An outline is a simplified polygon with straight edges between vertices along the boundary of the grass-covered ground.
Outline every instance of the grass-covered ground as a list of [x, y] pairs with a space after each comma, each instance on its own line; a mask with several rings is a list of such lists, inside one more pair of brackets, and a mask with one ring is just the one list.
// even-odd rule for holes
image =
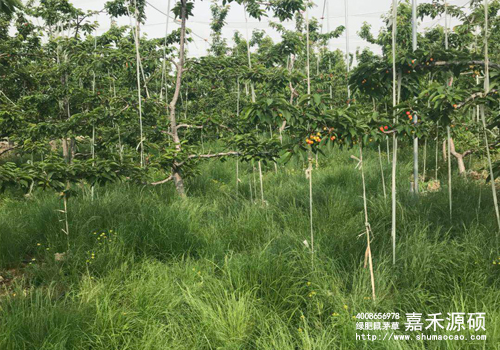
[[[490, 186], [455, 176], [453, 180], [453, 221], [449, 216], [447, 189], [422, 195], [418, 201], [408, 192], [411, 161], [403, 153], [399, 167], [397, 263], [392, 265], [391, 210], [389, 198], [384, 199], [377, 153], [366, 149], [365, 156], [369, 219], [373, 232], [372, 248], [377, 296], [376, 302], [372, 301], [369, 271], [363, 267], [365, 247], [361, 174], [349, 156], [357, 151], [337, 151], [319, 159], [319, 168], [313, 172], [315, 249], [314, 270], [311, 265], [311, 255], [302, 242], [309, 237], [309, 186], [300, 165], [289, 164], [275, 172], [272, 165], [264, 175], [265, 206], [250, 201], [249, 184], [253, 179], [250, 165], [242, 165], [238, 196], [235, 189], [235, 161], [205, 163], [197, 177], [188, 181], [188, 199], [178, 199], [171, 184], [156, 187], [121, 185], [97, 189], [93, 202], [87, 188], [69, 201], [69, 241], [61, 230], [64, 226], [61, 201], [55, 193], [36, 192], [28, 200], [5, 195], [0, 200], [0, 274], [3, 278], [0, 295], [0, 349], [374, 349], [496, 349], [500, 340], [500, 264], [491, 263], [499, 257]], [[461, 312], [486, 312], [486, 341], [356, 341], [356, 314], [362, 312], [396, 312], [402, 314], [401, 327], [406, 313], [442, 313]], [[390, 167], [384, 154], [386, 185], [390, 185]], [[358, 332], [383, 336], [385, 331]], [[55, 259], [55, 253], [67, 252], [61, 259]], [[457, 334], [443, 331], [429, 334]]]

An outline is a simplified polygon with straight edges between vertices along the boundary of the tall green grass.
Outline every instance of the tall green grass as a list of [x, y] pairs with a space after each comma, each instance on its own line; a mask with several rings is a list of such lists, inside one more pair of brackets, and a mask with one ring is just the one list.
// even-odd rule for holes
[[[38, 192], [28, 199], [1, 198], [0, 206], [0, 276], [18, 276], [0, 292], [0, 349], [407, 349], [495, 349], [500, 339], [500, 266], [491, 263], [499, 256], [495, 238], [496, 230], [490, 188], [466, 179], [454, 178], [454, 217], [449, 219], [447, 190], [421, 195], [418, 200], [408, 192], [412, 161], [403, 153], [399, 170], [397, 264], [393, 267], [390, 231], [390, 202], [383, 197], [377, 153], [365, 151], [369, 218], [373, 233], [372, 249], [377, 296], [376, 304], [371, 299], [369, 272], [363, 266], [365, 247], [361, 177], [349, 155], [355, 152], [336, 150], [320, 161], [319, 168], [313, 171], [313, 192], [315, 243], [314, 270], [311, 266], [310, 253], [302, 242], [309, 237], [309, 210], [308, 185], [301, 162], [280, 166], [277, 173], [271, 165], [264, 174], [265, 205], [250, 201], [251, 166], [240, 163], [240, 186], [236, 193], [235, 161], [203, 163], [200, 175], [188, 181], [188, 199], [177, 198], [172, 185], [155, 187], [121, 184], [97, 189], [94, 201], [83, 193], [69, 199], [69, 240], [62, 231], [61, 201], [56, 194]], [[459, 341], [356, 341], [355, 315], [360, 312], [441, 313], [460, 312], [486, 312], [487, 341], [483, 342]], [[386, 181], [389, 185], [390, 166], [384, 157]], [[57, 261], [53, 254], [64, 252], [64, 259]]]

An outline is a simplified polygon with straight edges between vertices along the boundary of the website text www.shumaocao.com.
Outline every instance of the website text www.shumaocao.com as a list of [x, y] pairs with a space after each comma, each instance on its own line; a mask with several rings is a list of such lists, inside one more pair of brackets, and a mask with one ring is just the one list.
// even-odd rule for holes
[[443, 340], [447, 341], [451, 340], [462, 341], [486, 341], [487, 338], [485, 324], [485, 312], [479, 312], [474, 313], [456, 312], [447, 313], [445, 317], [442, 313], [432, 313], [425, 315], [413, 312], [404, 314], [405, 321], [399, 320], [402, 318], [399, 313], [358, 313], [356, 317], [356, 341], [373, 341], [396, 340], [438, 341]]
[[487, 339], [487, 334], [475, 335], [471, 335], [467, 337], [463, 335], [439, 335], [435, 334], [429, 335], [423, 334], [423, 333], [415, 335], [405, 334], [397, 334], [386, 332], [383, 337], [379, 335], [373, 334], [360, 334], [356, 333], [356, 340], [376, 341], [377, 340], [426, 340], [472, 340], [483, 341]]

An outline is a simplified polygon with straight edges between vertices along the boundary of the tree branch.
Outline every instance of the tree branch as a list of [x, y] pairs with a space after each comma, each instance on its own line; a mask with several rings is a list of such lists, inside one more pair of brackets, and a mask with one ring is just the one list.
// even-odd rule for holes
[[452, 137], [450, 140], [450, 153], [454, 156], [458, 158], [461, 157], [463, 158], [473, 153], [473, 150], [468, 150], [461, 154], [457, 152], [456, 151], [454, 141]]
[[[473, 60], [469, 61], [438, 61], [429, 63], [429, 65], [419, 64], [415, 66], [417, 67], [421, 67], [426, 68], [424, 67], [441, 66], [464, 65], [479, 65], [483, 66], [485, 65], [485, 61]], [[500, 69], [500, 64], [489, 62], [488, 66], [491, 68]]]
[[151, 185], [155, 186], [158, 185], [166, 183], [172, 180], [173, 178], [171, 174], [170, 176], [163, 180], [151, 183]]
[[182, 128], [194, 128], [201, 129], [205, 127], [201, 126], [185, 124], [178, 124], [177, 127], [177, 129]]
[[196, 155], [197, 154], [190, 155], [189, 154], [188, 159], [201, 158], [205, 158], [203, 159], [210, 158], [214, 158], [228, 156], [237, 156], [241, 154], [240, 152], [234, 151], [230, 151], [228, 152], [224, 152], [212, 154]]
[[[0, 93], [12, 104], [17, 107], [16, 103], [15, 103], [1, 90], [0, 89]], [[21, 109], [23, 112], [25, 111]]]
[[160, 130], [160, 133], [165, 134], [166, 134], [173, 137], [173, 134], [172, 133], [168, 131]]
[[479, 97], [483, 97], [487, 96], [489, 94], [495, 93], [499, 90], [495, 89], [491, 89], [487, 95], [483, 92], [479, 92], [475, 93], [470, 96], [465, 100], [457, 105], [457, 109], [461, 108], [466, 104], [471, 101]]
[[15, 147], [11, 147], [0, 151], [0, 156], [4, 154], [5, 153], [9, 152], [19, 147], [17, 146], [13, 146]]
[[178, 67], [179, 67], [177, 63], [177, 61], [176, 63], [173, 59], [169, 58], [168, 57], [167, 61], [173, 64], [176, 68], [178, 71]]

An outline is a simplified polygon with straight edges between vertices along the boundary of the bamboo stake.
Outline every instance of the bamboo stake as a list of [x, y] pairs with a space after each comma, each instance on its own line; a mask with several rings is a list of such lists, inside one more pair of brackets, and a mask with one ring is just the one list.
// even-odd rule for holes
[[263, 182], [263, 178], [262, 171], [261, 162], [260, 159], [258, 162], [259, 178], [260, 183], [261, 199], [263, 205], [265, 203], [264, 199]]
[[488, 141], [484, 108], [484, 104], [481, 107], [481, 116], [483, 125], [485, 145], [486, 149], [488, 163], [490, 175], [490, 183], [491, 183], [494, 206], [497, 222], [499, 228], [497, 232], [497, 248], [499, 247], [500, 223], [500, 215], [497, 196], [496, 189], [495, 178], [492, 165], [491, 156], [489, 149], [489, 145]]
[[163, 84], [165, 84], [165, 102], [169, 101], [168, 100], [167, 93], [167, 80], [168, 82], [166, 71], [166, 51], [167, 41], [169, 22], [170, 4], [171, 4], [170, 0], [168, 0], [167, 10], [166, 23], [164, 42], [163, 51], [162, 74], [161, 79], [160, 96], [160, 100], [164, 99], [163, 98]]
[[[92, 161], [92, 167], [95, 167], [95, 122], [93, 122], [92, 125], [92, 143], [91, 147]], [[92, 70], [93, 77], [92, 86], [92, 94], [95, 95], [96, 79], [96, 75], [94, 70]], [[95, 53], [97, 45], [97, 38], [95, 34], [94, 36], [94, 50], [93, 54], [95, 55]], [[94, 185], [92, 185], [91, 188], [91, 199], [93, 202], [94, 198]]]
[[[311, 150], [309, 150], [308, 162], [308, 167], [306, 173], [309, 180], [309, 195], [310, 217], [310, 228], [311, 250], [311, 261], [312, 267], [314, 270], [314, 244], [313, 221], [313, 209], [312, 186], [312, 157]], [[307, 93], [311, 94], [310, 68], [310, 50], [309, 27], [309, 6], [306, 6], [306, 50], [307, 54], [306, 58], [307, 82]], [[317, 157], [316, 159], [316, 168], [317, 166]]]
[[[451, 162], [451, 137], [450, 126], [447, 126], [447, 147], [448, 169], [448, 182], [449, 202], [450, 220], [452, 220], [452, 185]], [[448, 38], [448, 7], [447, 0], [444, 1], [445, 9], [445, 29], [444, 27], [445, 33], [445, 48], [447, 51], [449, 47]], [[451, 86], [453, 79], [451, 76], [448, 86]]]
[[[397, 154], [397, 140], [396, 133], [393, 133], [393, 152], [392, 175], [392, 181], [391, 185], [392, 195], [392, 218], [391, 233], [392, 239], [393, 261], [394, 266], [396, 262], [396, 176]], [[392, 58], [393, 80], [393, 123], [396, 124], [396, 112], [395, 108], [397, 103], [396, 98], [396, 40], [397, 18], [397, 0], [393, 0], [392, 27]]]
[[372, 258], [370, 240], [370, 235], [371, 227], [368, 220], [367, 202], [366, 195], [366, 190], [363, 161], [362, 146], [360, 142], [359, 152], [360, 150], [360, 160], [359, 162], [361, 170], [363, 191], [364, 217], [365, 215], [365, 225], [367, 241], [367, 252], [369, 265], [371, 285], [372, 289], [372, 298], [374, 302], [376, 299], [375, 286], [374, 275]]
[[313, 270], [314, 268], [314, 243], [313, 222], [313, 207], [312, 186], [312, 164], [313, 160], [312, 159], [311, 154], [309, 154], [308, 161], [308, 167], [306, 171], [306, 176], [309, 180], [309, 203], [310, 211], [309, 209], [310, 219], [310, 231], [311, 251], [311, 262]]
[[448, 50], [449, 43], [448, 42], [448, 5], [446, 0], [444, 1], [445, 9], [445, 29], [444, 27], [445, 33], [445, 49]]
[[311, 94], [310, 67], [310, 51], [309, 30], [309, 7], [307, 3], [306, 5], [306, 63], [307, 83], [307, 94]]
[[412, 0], [412, 48], [413, 52], [417, 50], [417, 4], [417, 0]]
[[387, 161], [389, 165], [390, 163], [390, 151], [389, 138], [390, 137], [386, 136], [386, 145], [387, 153], [386, 151], [387, 157]]
[[427, 138], [425, 138], [424, 141], [424, 146], [423, 163], [423, 180], [425, 183], [426, 173], [426, 163], [427, 145]]
[[435, 180], [439, 179], [438, 178], [438, 168], [439, 150], [439, 122], [437, 122], [436, 127], [436, 147], [435, 166]]
[[[485, 106], [481, 104], [481, 116], [484, 134], [485, 143], [488, 163], [490, 174], [490, 179], [496, 217], [497, 218], [498, 230], [496, 236], [496, 243], [497, 249], [499, 249], [500, 231], [500, 214], [496, 190], [495, 180], [489, 148], [486, 125], [485, 110]], [[485, 52], [485, 74], [484, 85], [485, 95], [489, 93], [490, 89], [489, 80], [489, 57], [488, 38], [489, 34], [488, 29], [488, 0], [484, 0], [484, 4], [485, 26], [484, 30], [485, 32], [484, 38]]]
[[450, 128], [451, 127], [447, 126], [447, 148], [448, 168], [448, 176], [449, 202], [450, 220], [452, 220], [452, 184], [451, 163], [451, 143]]
[[350, 54], [349, 49], [350, 51], [349, 43], [350, 45], [349, 32], [349, 24], [348, 20], [349, 18], [349, 4], [348, 0], [344, 0], [345, 12], [345, 20], [346, 40], [346, 57], [347, 75], [346, 79], [347, 83], [347, 86], [348, 100], [350, 100], [351, 93], [348, 81], [349, 77], [350, 69]]
[[[413, 190], [414, 194], [418, 195], [419, 189], [418, 167], [418, 163], [419, 157], [418, 151], [419, 141], [417, 136], [415, 135], [413, 139], [413, 175], [414, 179], [413, 186]], [[417, 49], [417, 0], [412, 0], [412, 49], [414, 53]], [[418, 122], [418, 115], [416, 112], [413, 117], [414, 125], [416, 126]]]
[[67, 237], [68, 251], [69, 251], [70, 244], [69, 243], [69, 228], [68, 209], [68, 204], [67, 193], [64, 193], [63, 196], [63, 200], [64, 210], [65, 230], [63, 230]]
[[386, 191], [385, 179], [382, 162], [381, 149], [379, 144], [378, 147], [378, 151], [379, 159], [381, 174], [383, 190], [384, 197], [386, 200], [387, 196]]
[[140, 68], [141, 60], [140, 62], [139, 41], [139, 22], [137, 6], [136, 0], [134, 0], [135, 14], [136, 23], [135, 28], [135, 33], [134, 37], [135, 41], [136, 57], [136, 78], [137, 82], [138, 102], [139, 117], [140, 135], [140, 161], [141, 169], [144, 165], [144, 157], [143, 134], [142, 109], [141, 83], [140, 74]]
[[[330, 25], [329, 6], [329, 2], [330, 1], [326, 0], [327, 22], [327, 31], [329, 34], [330, 30]], [[332, 100], [333, 98], [333, 88], [331, 82], [329, 85], [329, 95]], [[330, 73], [331, 71], [331, 59], [329, 57], [328, 67]], [[329, 51], [330, 47], [330, 40], [328, 40], [327, 44], [327, 48]]]
[[[249, 184], [250, 198], [250, 202], [252, 202], [252, 204], [254, 200], [253, 199], [253, 193], [252, 184], [252, 180], [250, 177]], [[252, 162], [252, 166], [253, 168], [253, 164]], [[254, 172], [251, 173], [254, 174]]]
[[[239, 121], [240, 109], [240, 91], [239, 76], [237, 79], [237, 117]], [[237, 155], [236, 160], [236, 192], [238, 195], [239, 191], [238, 189], [239, 185], [239, 158]]]
[[[249, 40], [250, 40], [249, 36], [248, 27], [248, 21], [246, 12], [246, 8], [244, 11], [245, 18], [246, 38], [247, 53], [248, 65], [250, 69], [252, 69], [251, 58]], [[255, 103], [255, 94], [253, 81], [250, 86], [251, 90], [251, 94], [252, 102]]]
[[[120, 161], [123, 162], [123, 148], [121, 140], [121, 135], [120, 126], [118, 122], [117, 124], [118, 143], [119, 151]], [[116, 98], [116, 92], [115, 79], [114, 76], [112, 80], [112, 85], [113, 97]]]
[[255, 165], [253, 160], [252, 163], [252, 169], [253, 169], [252, 171], [254, 187], [254, 197], [256, 202], [258, 197], [257, 195], [257, 191], [256, 186], [257, 188], [256, 182], [257, 184], [255, 174]]

